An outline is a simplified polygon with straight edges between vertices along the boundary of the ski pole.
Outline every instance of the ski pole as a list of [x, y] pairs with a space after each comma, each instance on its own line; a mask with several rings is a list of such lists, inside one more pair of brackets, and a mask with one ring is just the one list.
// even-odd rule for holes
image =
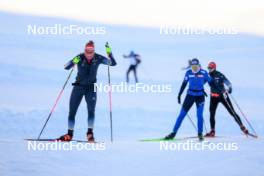
[[251, 124], [246, 116], [243, 112], [242, 110], [235, 99], [231, 94], [229, 94], [232, 99], [236, 105], [239, 110], [246, 121], [247, 123], [250, 127], [256, 136], [257, 136], [257, 134], [255, 130]]
[[195, 124], [191, 118], [189, 114], [187, 114], [187, 116], [191, 123], [194, 128], [195, 128], [195, 129], [197, 133], [198, 130]]
[[223, 96], [224, 100], [228, 106], [230, 110], [231, 110], [236, 121], [237, 123], [239, 121], [238, 117], [234, 114], [236, 114], [235, 111], [230, 104], [227, 99], [227, 92], [226, 92], [222, 94], [224, 95]]
[[[239, 121], [235, 114], [236, 114], [234, 110], [231, 106], [229, 102], [227, 100], [227, 95], [224, 93], [223, 95], [224, 99], [228, 106], [231, 110], [233, 114], [236, 121]], [[253, 135], [250, 134], [246, 134], [251, 136]], [[252, 136], [254, 137], [258, 136], [256, 135]]]
[[[195, 124], [188, 113], [186, 114], [188, 118], [195, 130], [197, 133], [198, 130]], [[180, 104], [181, 106], [181, 103]]]
[[37, 139], [39, 140], [49, 120], [57, 105], [60, 99], [67, 84], [73, 72], [74, 68], [75, 67], [73, 67], [70, 72], [60, 92], [50, 112], [45, 122], [45, 123], [42, 128], [40, 133], [39, 134]]
[[109, 94], [108, 92], [109, 96], [109, 108], [110, 122], [111, 139], [111, 142], [113, 142], [113, 133], [112, 118], [112, 90], [111, 86], [110, 71], [110, 67], [108, 64], [108, 84], [110, 89], [109, 90]]
[[[187, 114], [187, 116], [192, 124], [193, 128], [194, 127], [197, 132], [198, 130], [195, 124], [191, 118], [189, 114]], [[207, 129], [206, 125], [204, 121], [203, 119], [203, 122], [206, 134], [208, 132]]]
[[[110, 123], [110, 130], [111, 138], [111, 142], [113, 142], [113, 130], [112, 115], [112, 91], [111, 82], [110, 67], [110, 62], [108, 62], [108, 82], [109, 90], [108, 94], [109, 98], [109, 107]], [[106, 51], [108, 47], [109, 49], [109, 45], [107, 41], [105, 47], [106, 47]], [[111, 52], [111, 49], [110, 50]]]
[[205, 121], [204, 122], [204, 118], [203, 121], [204, 127], [206, 134], [208, 133]]

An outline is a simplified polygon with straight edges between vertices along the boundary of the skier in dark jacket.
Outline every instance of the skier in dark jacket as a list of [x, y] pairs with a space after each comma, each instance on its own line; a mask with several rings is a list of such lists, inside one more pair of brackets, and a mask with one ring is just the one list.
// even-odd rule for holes
[[129, 55], [123, 55], [124, 58], [129, 58], [130, 60], [130, 65], [127, 71], [126, 76], [126, 82], [129, 82], [129, 75], [132, 70], [134, 72], [135, 82], [138, 83], [137, 71], [137, 67], [141, 62], [140, 56], [139, 54], [135, 54], [132, 50]]
[[[215, 115], [217, 107], [219, 103], [222, 103], [230, 114], [235, 120], [239, 126], [242, 131], [246, 134], [248, 134], [248, 131], [243, 124], [240, 117], [239, 116], [235, 111], [231, 102], [229, 98], [228, 93], [231, 94], [232, 92], [232, 85], [230, 81], [220, 72], [216, 70], [216, 63], [214, 62], [210, 62], [208, 66], [209, 73], [215, 85], [215, 87], [211, 87], [210, 110], [210, 121], [211, 131], [205, 135], [207, 136], [205, 137], [214, 137], [215, 135]], [[225, 84], [228, 88], [226, 91]]]
[[174, 127], [172, 133], [165, 137], [165, 139], [173, 139], [176, 135], [177, 132], [180, 127], [183, 120], [194, 103], [196, 103], [197, 110], [198, 128], [198, 136], [199, 140], [203, 140], [203, 114], [205, 99], [204, 85], [207, 81], [211, 87], [212, 85], [212, 81], [209, 75], [208, 74], [205, 70], [201, 69], [200, 64], [198, 59], [194, 58], [191, 62], [191, 69], [189, 69], [186, 73], [181, 87], [178, 96], [178, 103], [181, 104], [181, 96], [187, 84], [189, 83], [189, 88], [187, 92], [187, 96], [186, 96], [179, 115], [177, 119]]
[[77, 75], [76, 80], [72, 85], [74, 86], [71, 93], [68, 120], [68, 133], [60, 137], [59, 140], [64, 141], [71, 141], [73, 137], [74, 128], [75, 122], [75, 117], [79, 106], [84, 96], [87, 104], [88, 116], [88, 123], [87, 140], [90, 142], [94, 142], [94, 136], [93, 131], [95, 115], [95, 109], [97, 96], [95, 84], [96, 83], [97, 71], [100, 64], [115, 66], [116, 62], [112, 54], [111, 49], [107, 43], [106, 47], [106, 51], [109, 59], [99, 54], [95, 53], [95, 47], [93, 41], [89, 41], [85, 46], [85, 51], [75, 57], [71, 60], [65, 65], [65, 69], [68, 70], [77, 65], [78, 71]]

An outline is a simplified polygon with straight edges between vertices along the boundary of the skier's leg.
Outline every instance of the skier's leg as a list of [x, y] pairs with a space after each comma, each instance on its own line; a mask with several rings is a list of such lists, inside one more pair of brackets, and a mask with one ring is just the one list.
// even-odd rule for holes
[[214, 130], [215, 130], [215, 115], [217, 107], [219, 103], [219, 98], [213, 97], [211, 97], [210, 100], [210, 108], [209, 106], [210, 114], [210, 123], [211, 131]]
[[[88, 142], [94, 142], [94, 137], [93, 132], [95, 116], [95, 109], [96, 105], [97, 95], [96, 90], [95, 92], [93, 88], [92, 90], [87, 90], [85, 95], [85, 99], [87, 104], [88, 118], [88, 125], [87, 138]], [[93, 87], [94, 89], [94, 86]]]
[[184, 118], [190, 109], [193, 104], [195, 99], [194, 98], [193, 96], [187, 95], [185, 99], [179, 115], [174, 126], [173, 131], [175, 133], [177, 133], [178, 130], [181, 125], [182, 122]]
[[72, 91], [70, 99], [70, 103], [68, 121], [68, 130], [71, 131], [69, 130], [73, 131], [75, 123], [75, 119], [76, 113], [77, 111], [83, 96], [83, 89], [82, 87], [74, 86]]
[[133, 70], [134, 72], [135, 82], [138, 83], [138, 79], [137, 75], [136, 66], [134, 66]]
[[131, 70], [132, 65], [130, 65], [127, 71], [126, 76], [126, 80], [128, 84], [129, 81], [129, 74], [132, 69]]
[[200, 97], [196, 97], [196, 98], [195, 102], [196, 100], [197, 114], [197, 121], [198, 131], [198, 135], [203, 133], [203, 116], [204, 104], [205, 100], [204, 96], [198, 96]]
[[87, 104], [88, 118], [88, 129], [93, 129], [94, 125], [95, 115], [95, 110], [97, 98], [97, 93], [95, 91], [87, 90], [86, 94], [85, 95], [85, 99]]
[[222, 97], [221, 103], [223, 104], [232, 117], [234, 117], [235, 120], [240, 127], [244, 125], [243, 124], [240, 117], [239, 116], [235, 111], [233, 107], [232, 103], [229, 98], [228, 96], [228, 94], [226, 98], [224, 97]]
[[232, 115], [242, 131], [243, 131], [243, 133], [247, 135], [248, 134], [248, 130], [247, 129], [243, 124], [240, 117], [239, 116], [235, 111], [233, 107], [232, 103], [229, 98], [227, 94], [226, 99], [223, 99], [226, 97], [222, 97], [222, 102], [223, 104], [231, 115]]

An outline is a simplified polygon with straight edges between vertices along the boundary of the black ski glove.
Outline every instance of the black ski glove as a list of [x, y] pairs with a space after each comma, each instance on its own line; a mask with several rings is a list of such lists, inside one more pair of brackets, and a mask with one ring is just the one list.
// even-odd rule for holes
[[179, 93], [178, 98], [178, 103], [181, 104], [181, 95]]
[[232, 92], [232, 87], [229, 87], [228, 92], [230, 95]]

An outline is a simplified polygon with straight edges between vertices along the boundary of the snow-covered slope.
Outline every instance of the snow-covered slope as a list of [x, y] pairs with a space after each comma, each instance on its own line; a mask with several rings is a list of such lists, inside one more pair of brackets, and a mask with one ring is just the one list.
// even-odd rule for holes
[[[140, 139], [162, 137], [170, 131], [181, 107], [177, 104], [177, 93], [184, 74], [181, 68], [187, 65], [187, 60], [193, 57], [197, 57], [201, 60], [203, 67], [212, 59], [218, 63], [219, 67], [233, 83], [234, 89], [233, 94], [261, 137], [264, 133], [263, 121], [264, 77], [262, 72], [264, 63], [263, 55], [264, 37], [241, 34], [233, 36], [187, 36], [183, 35], [171, 36], [164, 36], [159, 34], [159, 29], [107, 25], [81, 22], [64, 19], [10, 14], [1, 12], [0, 17], [2, 24], [0, 30], [0, 123], [0, 175], [45, 175], [49, 174], [58, 175], [137, 175], [219, 175], [259, 175], [263, 173], [262, 164], [264, 160], [263, 148], [264, 143], [262, 138], [255, 140], [243, 136], [234, 121], [222, 107], [218, 108], [217, 121], [217, 131], [219, 135], [226, 137], [213, 140], [209, 142], [237, 142], [240, 150], [227, 152], [219, 151], [160, 151], [159, 143], [147, 143], [139, 142]], [[108, 100], [107, 93], [98, 93], [95, 129], [96, 138], [100, 141], [106, 141], [106, 151], [45, 151], [28, 151], [24, 138], [35, 138], [38, 134], [61, 87], [69, 73], [63, 69], [63, 65], [74, 56], [82, 51], [84, 43], [90, 39], [95, 39], [97, 53], [104, 53], [104, 44], [107, 40], [111, 45], [119, 66], [111, 69], [112, 82], [117, 84], [124, 80], [124, 75], [129, 63], [122, 58], [122, 54], [127, 53], [132, 49], [141, 54], [143, 61], [139, 68], [140, 81], [147, 84], [154, 83], [172, 84], [174, 92], [165, 94], [141, 93], [134, 94], [124, 93], [113, 93], [113, 108], [114, 144], [109, 143], [109, 133]], [[47, 26], [57, 24], [69, 25], [74, 24], [82, 26], [91, 25], [102, 25], [106, 27], [107, 35], [103, 36], [34, 36], [27, 34], [27, 26], [32, 24]], [[44, 133], [43, 138], [57, 137], [66, 132], [69, 95], [72, 87], [68, 85], [63, 96]], [[86, 127], [86, 107], [83, 101], [76, 118], [75, 139], [85, 139]], [[190, 136], [197, 135], [186, 118], [179, 132], [179, 136]], [[107, 83], [107, 70], [105, 66], [101, 66], [99, 71], [98, 82]], [[210, 98], [207, 98], [204, 118], [209, 128], [208, 103]], [[195, 109], [191, 109], [190, 114], [195, 121]], [[74, 82], [74, 75], [70, 81]]]

